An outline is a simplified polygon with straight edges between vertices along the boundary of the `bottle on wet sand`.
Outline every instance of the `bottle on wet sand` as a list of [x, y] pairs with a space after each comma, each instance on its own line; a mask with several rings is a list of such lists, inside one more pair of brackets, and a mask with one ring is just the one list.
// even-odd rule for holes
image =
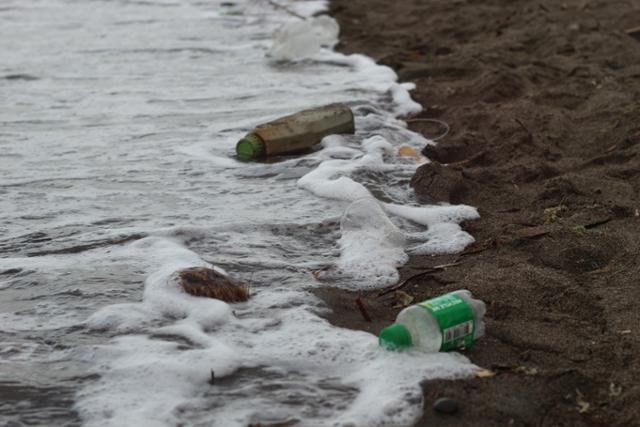
[[469, 290], [458, 290], [405, 308], [398, 315], [395, 323], [383, 329], [379, 335], [379, 342], [382, 347], [392, 350], [401, 350], [410, 348], [416, 348], [425, 352], [434, 352], [470, 348], [474, 340], [483, 336], [485, 327], [483, 319], [486, 309], [484, 302], [474, 298]]
[[305, 110], [258, 126], [251, 131], [237, 143], [236, 148], [237, 155], [240, 159], [247, 160], [285, 154], [290, 154], [308, 150], [326, 136], [333, 134], [355, 133], [354, 115], [348, 106], [340, 104], [335, 104], [327, 106]]

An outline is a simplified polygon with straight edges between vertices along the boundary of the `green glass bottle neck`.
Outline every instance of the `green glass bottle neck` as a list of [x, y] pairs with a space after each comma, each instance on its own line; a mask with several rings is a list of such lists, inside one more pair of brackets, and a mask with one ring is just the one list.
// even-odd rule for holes
[[265, 147], [264, 143], [256, 134], [250, 133], [243, 138], [237, 143], [236, 148], [237, 157], [243, 160], [248, 160], [265, 156]]

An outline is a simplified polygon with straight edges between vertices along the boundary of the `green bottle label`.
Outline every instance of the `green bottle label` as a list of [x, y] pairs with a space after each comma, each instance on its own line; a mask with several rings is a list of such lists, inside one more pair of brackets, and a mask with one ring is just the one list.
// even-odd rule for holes
[[475, 330], [475, 320], [473, 312], [471, 308], [464, 299], [455, 294], [445, 294], [445, 295], [432, 299], [423, 302], [418, 305], [428, 310], [436, 319], [440, 328], [442, 340], [440, 351], [445, 351], [462, 348], [471, 348], [473, 341], [473, 337]]

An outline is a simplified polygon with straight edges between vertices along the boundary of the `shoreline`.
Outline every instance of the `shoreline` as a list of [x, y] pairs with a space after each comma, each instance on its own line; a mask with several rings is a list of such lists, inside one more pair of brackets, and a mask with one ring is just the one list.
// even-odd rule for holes
[[[561, 5], [495, 1], [478, 4], [412, 0], [399, 3], [359, 0], [331, 0], [330, 13], [341, 25], [339, 52], [365, 54], [394, 69], [402, 82], [416, 82], [417, 88], [410, 94], [424, 109], [417, 117], [438, 119], [448, 123], [452, 132], [424, 153], [434, 162], [419, 169], [411, 183], [421, 201], [463, 203], [478, 207], [482, 218], [463, 225], [476, 239], [476, 243], [457, 255], [413, 257], [400, 271], [403, 292], [418, 301], [465, 287], [487, 303], [487, 334], [463, 354], [474, 363], [495, 373], [494, 377], [448, 381], [430, 381], [424, 385], [425, 411], [418, 425], [629, 425], [640, 417], [637, 399], [640, 395], [640, 338], [633, 325], [640, 325], [640, 316], [632, 303], [640, 298], [637, 282], [640, 247], [640, 127], [636, 105], [640, 97], [640, 43], [623, 32], [633, 26], [633, 7], [617, 7], [601, 0], [588, 3], [572, 0]], [[334, 325], [375, 333], [396, 318], [400, 295], [321, 288], [314, 292], [333, 310], [326, 318]], [[444, 396], [458, 400], [461, 409], [454, 415], [438, 415], [431, 408], [432, 401]], [[431, 138], [439, 131], [414, 122], [409, 128]], [[373, 321], [367, 322], [355, 305], [358, 297]], [[431, 268], [456, 263], [449, 268]]]

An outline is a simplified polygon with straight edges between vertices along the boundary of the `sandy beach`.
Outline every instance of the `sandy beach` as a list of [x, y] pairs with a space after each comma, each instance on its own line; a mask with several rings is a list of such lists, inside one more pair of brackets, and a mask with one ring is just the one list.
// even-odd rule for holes
[[[418, 118], [437, 119], [449, 125], [450, 133], [424, 152], [433, 162], [420, 168], [410, 183], [424, 203], [445, 202], [470, 204], [479, 208], [481, 219], [464, 224], [477, 242], [458, 255], [413, 257], [403, 269], [399, 292], [351, 292], [328, 289], [317, 292], [334, 311], [329, 320], [337, 325], [374, 332], [393, 321], [407, 294], [415, 302], [464, 287], [487, 303], [487, 335], [465, 354], [473, 362], [490, 371], [489, 377], [424, 383], [425, 411], [420, 425], [633, 426], [640, 417], [640, 314], [637, 310], [640, 243], [640, 41], [624, 30], [639, 26], [640, 2], [569, 0], [564, 2], [407, 0], [398, 2], [375, 0], [331, 0], [331, 14], [340, 22], [341, 34], [340, 52], [364, 53], [395, 70], [401, 80], [417, 84], [411, 96], [424, 107]], [[461, 409], [454, 415], [439, 415], [430, 408], [434, 399], [445, 396], [458, 400]], [[432, 138], [442, 133], [442, 126], [430, 121], [408, 120], [412, 129]], [[372, 321], [366, 321], [354, 302], [359, 297]]]

